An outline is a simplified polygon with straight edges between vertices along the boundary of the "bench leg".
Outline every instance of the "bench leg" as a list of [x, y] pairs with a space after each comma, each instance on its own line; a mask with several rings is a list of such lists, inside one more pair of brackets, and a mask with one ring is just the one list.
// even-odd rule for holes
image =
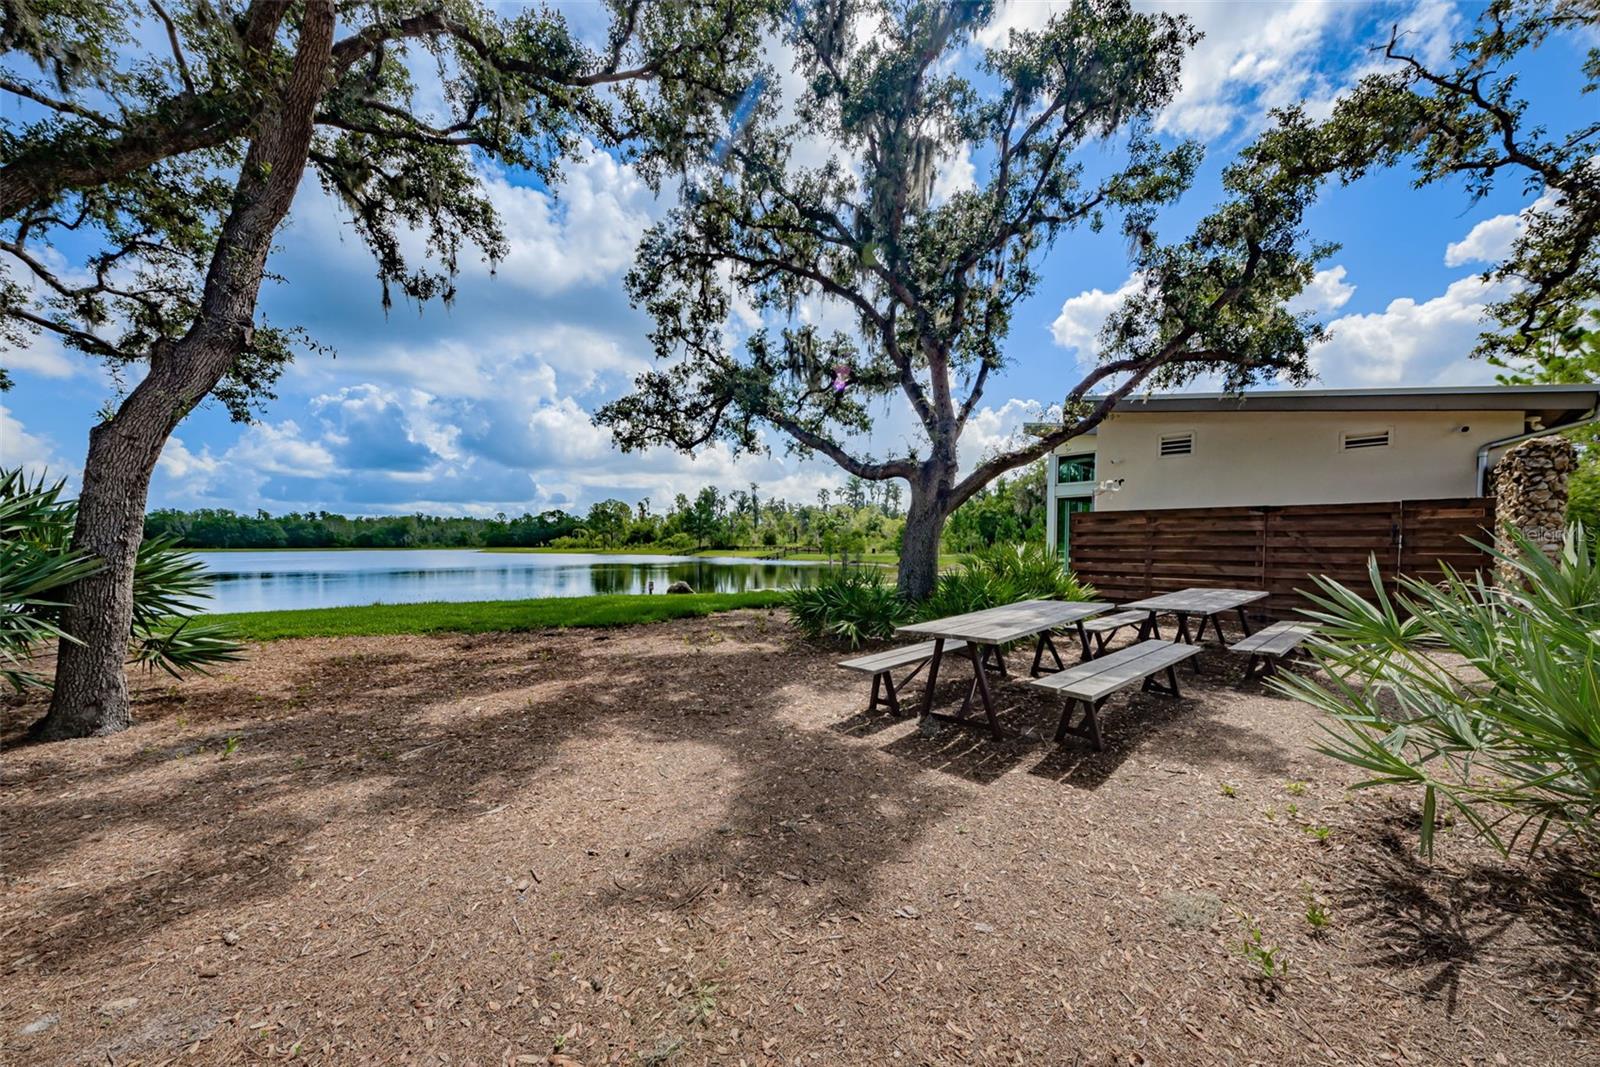
[[[1103, 751], [1103, 739], [1100, 731], [1097, 712], [1103, 701], [1091, 701], [1068, 697], [1055, 736], [1057, 743], [1062, 741], [1070, 734], [1088, 739], [1095, 751]], [[1071, 724], [1073, 713], [1079, 702], [1083, 705], [1084, 716], [1082, 721], [1077, 727]]]
[[929, 675], [925, 690], [920, 713], [924, 718], [931, 714], [939, 666], [942, 658], [945, 642], [944, 638], [936, 638], [932, 657], [929, 662]]
[[872, 689], [866, 713], [871, 715], [880, 705], [880, 693], [886, 672], [877, 672], [872, 676]]
[[1152, 691], [1175, 698], [1181, 696], [1178, 685], [1174, 667], [1169, 667], [1164, 670], [1168, 681], [1164, 685], [1156, 680], [1157, 675], [1153, 674], [1145, 678], [1142, 684], [1142, 690], [1148, 692]]
[[[1003, 738], [1004, 734], [995, 712], [987, 678], [983, 669], [982, 657], [976, 645], [968, 644], [975, 673], [975, 690], [981, 698], [985, 713], [992, 732], [997, 739]], [[969, 691], [968, 700], [963, 706], [963, 715], [973, 693]]]
[[1269, 655], [1252, 654], [1245, 670], [1245, 681], [1264, 680], [1277, 672], [1277, 658]]
[[996, 668], [1001, 677], [1009, 678], [1008, 671], [1001, 648], [997, 646], [986, 646], [986, 654], [990, 663]]
[[1043, 654], [1048, 650], [1055, 665], [1056, 672], [1064, 669], [1064, 664], [1058, 651], [1054, 644], [1049, 631], [1042, 631], [1038, 638], [1030, 676], [1037, 677], [1041, 675], [1042, 660]]

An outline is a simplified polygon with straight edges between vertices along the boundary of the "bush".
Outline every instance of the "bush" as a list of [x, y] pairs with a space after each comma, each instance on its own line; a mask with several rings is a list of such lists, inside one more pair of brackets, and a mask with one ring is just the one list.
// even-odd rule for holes
[[917, 618], [937, 618], [1029, 599], [1088, 600], [1096, 593], [1065, 570], [1058, 556], [1040, 544], [995, 546], [964, 558], [957, 571], [941, 575], [932, 598], [916, 606], [903, 599], [883, 571], [876, 569], [848, 569], [833, 573], [815, 587], [796, 590], [789, 595], [789, 612], [796, 625], [808, 636], [842, 640], [854, 648], [866, 640], [891, 639], [897, 627]]
[[1059, 556], [1042, 544], [1029, 543], [1021, 545], [997, 545], [964, 557], [956, 570], [940, 575], [933, 595], [921, 605], [921, 616], [929, 618], [944, 617], [1029, 599], [1090, 600], [1096, 592], [1065, 568]]
[[815, 586], [793, 590], [789, 595], [787, 607], [791, 618], [807, 637], [837, 640], [856, 648], [865, 641], [887, 639], [893, 636], [896, 629], [914, 617], [915, 611], [879, 569], [846, 569], [831, 573]]
[[[77, 503], [63, 498], [64, 483], [29, 482], [20, 470], [0, 471], [0, 677], [15, 690], [33, 687], [48, 688], [51, 681], [26, 666], [42, 644], [52, 640], [76, 641], [62, 626], [65, 586], [100, 569], [100, 561], [68, 549]], [[191, 618], [197, 602], [207, 598], [210, 581], [198, 559], [175, 547], [175, 536], [148, 539], [140, 545], [135, 567], [131, 657], [135, 662], [176, 675], [240, 658], [240, 647], [228, 631], [213, 623], [200, 623]]]
[[1517, 551], [1494, 556], [1522, 580], [1518, 589], [1496, 586], [1483, 576], [1464, 578], [1449, 569], [1440, 584], [1406, 578], [1391, 598], [1372, 564], [1372, 599], [1321, 577], [1313, 616], [1323, 628], [1309, 647], [1331, 682], [1283, 675], [1277, 686], [1332, 716], [1322, 751], [1369, 773], [1361, 787], [1397, 785], [1421, 790], [1420, 848], [1431, 855], [1441, 800], [1504, 854], [1527, 835], [1528, 849], [1535, 850], [1551, 830], [1596, 840], [1595, 819], [1600, 803], [1600, 575], [1589, 536], [1580, 524], [1569, 527], [1560, 557], [1553, 562], [1516, 531]]

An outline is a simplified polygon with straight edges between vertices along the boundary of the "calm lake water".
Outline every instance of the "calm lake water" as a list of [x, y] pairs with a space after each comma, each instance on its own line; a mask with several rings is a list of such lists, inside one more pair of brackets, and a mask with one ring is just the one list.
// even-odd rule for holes
[[821, 564], [777, 563], [729, 557], [696, 558], [653, 555], [605, 555], [582, 553], [502, 553], [444, 549], [432, 550], [255, 551], [195, 552], [216, 578], [208, 610], [217, 612], [264, 611], [408, 602], [495, 600], [645, 592], [653, 580], [658, 596], [675, 580], [687, 581], [699, 592], [736, 592], [810, 585], [823, 573]]

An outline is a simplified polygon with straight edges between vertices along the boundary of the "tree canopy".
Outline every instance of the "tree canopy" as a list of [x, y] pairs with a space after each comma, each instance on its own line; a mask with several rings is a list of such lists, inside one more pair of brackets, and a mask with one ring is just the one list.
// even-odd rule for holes
[[[0, 92], [11, 98], [0, 125], [0, 344], [22, 346], [47, 332], [71, 348], [122, 366], [154, 358], [192, 326], [250, 141], [276, 107], [303, 29], [304, 6], [272, 0], [196, 0], [164, 6], [159, 0], [14, 0], [0, 14], [0, 47], [13, 61], [0, 71]], [[762, 0], [669, 3], [611, 0], [612, 25], [604, 46], [586, 46], [558, 11], [540, 7], [505, 15], [475, 0], [362, 0], [338, 4], [338, 31], [320, 66], [309, 166], [373, 255], [381, 299], [450, 300], [460, 256], [473, 250], [493, 261], [505, 251], [505, 234], [481, 182], [487, 160], [556, 184], [563, 163], [587, 141], [616, 150], [653, 183], [712, 146], [755, 61]], [[314, 340], [293, 324], [254, 328], [213, 393], [240, 420], [266, 398], [294, 347]], [[65, 264], [49, 250], [58, 243], [88, 250], [84, 262]]]
[[1505, 283], [1508, 291], [1489, 305], [1477, 353], [1498, 365], [1512, 368], [1557, 351], [1586, 330], [1585, 314], [1600, 301], [1600, 122], [1593, 116], [1568, 130], [1554, 130], [1529, 115], [1530, 101], [1520, 94], [1528, 64], [1548, 62], [1553, 43], [1573, 44], [1582, 57], [1574, 85], [1581, 96], [1600, 90], [1600, 46], [1593, 43], [1600, 25], [1600, 5], [1590, 0], [1495, 0], [1483, 9], [1470, 32], [1452, 46], [1448, 62], [1432, 63], [1414, 51], [1398, 27], [1381, 53], [1391, 69], [1366, 77], [1336, 107], [1323, 132], [1323, 156], [1308, 157], [1309, 166], [1337, 165], [1350, 180], [1375, 166], [1412, 165], [1417, 187], [1450, 180], [1463, 181], [1471, 199], [1480, 200], [1507, 182], [1536, 201], [1521, 214], [1519, 230], [1505, 258], [1485, 271], [1484, 280]]
[[[911, 488], [903, 588], [921, 596], [932, 584], [932, 554], [945, 516], [989, 481], [1091, 427], [1130, 391], [1215, 374], [1231, 389], [1268, 377], [1302, 381], [1319, 326], [1284, 309], [1328, 250], [1307, 242], [1299, 223], [1320, 176], [1289, 165], [1294, 140], [1315, 137], [1313, 123], [1289, 114], [1289, 135], [1247, 151], [1224, 174], [1226, 201], [1184, 237], [1163, 241], [1157, 214], [1188, 190], [1203, 152], [1197, 143], [1165, 143], [1152, 133], [1154, 117], [1177, 93], [1181, 60], [1199, 36], [1182, 16], [1134, 11], [1126, 0], [1085, 0], [1054, 15], [1040, 31], [1016, 32], [967, 63], [994, 5], [840, 1], [798, 9], [786, 34], [805, 86], [787, 110], [769, 94], [748, 101], [744, 124], [712, 168], [693, 175], [679, 206], [645, 236], [628, 283], [631, 298], [650, 313], [659, 365], [598, 415], [626, 449], [664, 443], [688, 450], [717, 439], [741, 450], [764, 448], [763, 427], [778, 430], [801, 452], [818, 452], [863, 479], [905, 478]], [[1139, 288], [1106, 325], [1097, 364], [1064, 390], [1061, 427], [957, 473], [957, 443], [993, 375], [1007, 364], [1005, 341], [1015, 307], [1038, 288], [1040, 264], [1065, 234], [1121, 227]], [[866, 456], [851, 439], [869, 429], [876, 402], [893, 395], [908, 404], [920, 433], [902, 452]], [[963, 152], [980, 172], [973, 187], [934, 197], [935, 174]], [[795, 145], [820, 134], [834, 150], [820, 166], [797, 159]], [[829, 328], [795, 314], [811, 306], [844, 311], [849, 323]], [[740, 339], [729, 324], [742, 310], [763, 316], [761, 326]]]

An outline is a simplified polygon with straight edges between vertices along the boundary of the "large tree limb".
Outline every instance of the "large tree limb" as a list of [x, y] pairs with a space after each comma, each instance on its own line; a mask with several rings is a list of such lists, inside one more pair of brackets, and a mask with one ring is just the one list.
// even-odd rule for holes
[[782, 430], [804, 447], [824, 454], [849, 473], [868, 480], [883, 480], [896, 477], [909, 478], [915, 471], [914, 465], [906, 460], [871, 462], [861, 460], [830, 439], [810, 430], [787, 416], [770, 412], [765, 417], [768, 422]]

